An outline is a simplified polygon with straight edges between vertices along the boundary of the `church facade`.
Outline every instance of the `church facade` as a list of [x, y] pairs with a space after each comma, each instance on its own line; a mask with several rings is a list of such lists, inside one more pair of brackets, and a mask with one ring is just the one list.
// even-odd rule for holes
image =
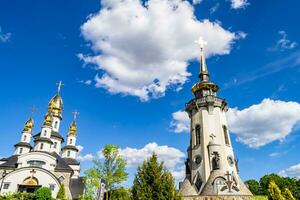
[[226, 113], [228, 109], [226, 100], [218, 97], [217, 93], [219, 89], [217, 85], [210, 81], [210, 77], [207, 68], [203, 48], [205, 43], [202, 39], [198, 42], [201, 48], [200, 61], [200, 65], [199, 82], [192, 87], [194, 98], [186, 104], [185, 110], [188, 114], [191, 121], [190, 128], [190, 144], [187, 151], [188, 155], [186, 162], [186, 176], [184, 180], [180, 185], [180, 190], [185, 199], [201, 199], [200, 196], [225, 196], [225, 198], [231, 196], [239, 197], [242, 199], [247, 199], [252, 195], [239, 176], [238, 163], [234, 156], [234, 153], [229, 134], [229, 129], [226, 118]]
[[[55, 198], [61, 184], [64, 184], [66, 194], [68, 199], [78, 199], [83, 192], [84, 186], [82, 177], [80, 177], [80, 164], [76, 159], [78, 150], [76, 146], [77, 132], [76, 117], [77, 113], [74, 113], [74, 118], [69, 127], [66, 140], [62, 136], [59, 130], [62, 119], [63, 103], [60, 92], [61, 83], [60, 82], [57, 94], [51, 99], [48, 105], [48, 109], [39, 133], [34, 135], [33, 136], [34, 121], [31, 116], [25, 124], [21, 136], [20, 141], [14, 145], [15, 149], [14, 154], [7, 158], [0, 159], [0, 193], [1, 195], [9, 193], [22, 192], [33, 192], [41, 187], [49, 187], [52, 192], [52, 196]], [[63, 146], [64, 141], [66, 144]]]

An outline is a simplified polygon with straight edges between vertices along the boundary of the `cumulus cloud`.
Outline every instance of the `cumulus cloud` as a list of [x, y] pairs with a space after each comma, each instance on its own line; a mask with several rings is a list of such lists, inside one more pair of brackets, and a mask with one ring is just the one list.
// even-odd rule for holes
[[194, 0], [192, 1], [194, 5], [202, 3], [203, 0]]
[[79, 145], [76, 146], [79, 151], [78, 151], [76, 159], [81, 162], [88, 161], [90, 161], [94, 159], [94, 156], [92, 154], [88, 154], [82, 155], [82, 151], [84, 148], [83, 146]]
[[280, 37], [280, 39], [279, 39], [274, 47], [267, 49], [270, 51], [274, 51], [278, 50], [282, 51], [288, 49], [293, 49], [298, 46], [297, 42], [292, 41], [287, 38], [287, 33], [284, 31], [279, 31], [278, 33]]
[[135, 168], [141, 165], [145, 159], [149, 158], [153, 153], [157, 154], [158, 158], [160, 162], [163, 161], [167, 169], [170, 170], [174, 177], [177, 181], [181, 180], [184, 178], [185, 172], [184, 160], [185, 154], [179, 150], [175, 148], [164, 145], [161, 146], [154, 142], [152, 143], [147, 144], [143, 147], [139, 149], [135, 148], [127, 147], [123, 149], [120, 149], [120, 156], [121, 154], [126, 161], [127, 161], [128, 167], [132, 167]]
[[231, 0], [231, 7], [234, 9], [239, 9], [244, 8], [249, 5], [249, 2], [246, 0]]
[[0, 42], [3, 42], [4, 43], [9, 41], [11, 37], [11, 33], [4, 33], [2, 30], [1, 25], [0, 27]]
[[289, 177], [296, 177], [294, 178], [300, 179], [300, 162], [299, 164], [292, 166], [286, 169], [279, 172], [279, 175], [286, 177], [288, 176]]
[[194, 8], [188, 1], [180, 0], [149, 0], [144, 3], [138, 0], [101, 0], [101, 10], [97, 13], [90, 16], [86, 22], [81, 26], [81, 32], [86, 41], [90, 42], [95, 55], [86, 55], [80, 54], [77, 56], [87, 64], [95, 64], [98, 68], [99, 72], [95, 77], [96, 87], [107, 89], [112, 94], [121, 94], [137, 96], [142, 100], [146, 101], [152, 98], [158, 98], [164, 95], [167, 89], [179, 87], [186, 82], [190, 74], [187, 70], [188, 61], [198, 58], [199, 50], [194, 41], [201, 35], [208, 43], [206, 50], [206, 56], [229, 54], [234, 41], [241, 39], [237, 33], [231, 32], [223, 28], [219, 22], [212, 22], [206, 19], [201, 21], [197, 20], [194, 14]]
[[274, 141], [281, 141], [292, 132], [294, 127], [300, 122], [300, 104], [296, 102], [287, 102], [278, 100], [264, 99], [261, 103], [253, 105], [240, 111], [238, 108], [233, 108], [229, 109], [227, 115], [229, 126], [232, 132], [236, 134], [237, 140], [253, 148], [258, 148]]
[[190, 120], [188, 114], [184, 111], [180, 111], [179, 109], [179, 111], [172, 113], [172, 120], [170, 126], [173, 131], [177, 133], [186, 132], [188, 132], [190, 128]]

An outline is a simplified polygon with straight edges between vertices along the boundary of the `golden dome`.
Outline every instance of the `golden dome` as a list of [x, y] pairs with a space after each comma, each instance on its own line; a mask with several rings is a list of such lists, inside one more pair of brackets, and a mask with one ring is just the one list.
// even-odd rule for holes
[[32, 118], [30, 117], [28, 121], [27, 120], [24, 126], [23, 132], [31, 133], [34, 126], [34, 122]]
[[50, 101], [48, 105], [48, 112], [52, 114], [52, 116], [58, 117], [62, 117], [63, 103], [62, 99], [59, 94], [59, 93], [55, 95]]
[[68, 135], [72, 135], [76, 136], [77, 134], [77, 126], [75, 122], [76, 121], [73, 121], [70, 126], [68, 130]]
[[43, 125], [46, 126], [52, 126], [53, 120], [52, 113], [50, 113], [48, 112], [45, 116]]

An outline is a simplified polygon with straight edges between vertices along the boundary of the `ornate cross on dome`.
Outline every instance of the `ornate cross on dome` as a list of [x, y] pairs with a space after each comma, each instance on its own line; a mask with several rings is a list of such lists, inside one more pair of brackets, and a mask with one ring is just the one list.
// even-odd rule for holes
[[206, 44], [207, 46], [207, 42], [201, 37], [199, 37], [199, 39], [194, 42], [198, 45], [199, 45], [200, 49], [203, 49]]
[[78, 115], [79, 115], [79, 113], [76, 109], [73, 113], [74, 118], [74, 122], [76, 120]]
[[58, 93], [60, 93], [61, 87], [65, 85], [61, 82], [63, 81], [59, 81], [59, 83], [57, 83], [58, 87]]
[[29, 172], [31, 173], [31, 178], [33, 178], [35, 173], [37, 172], [33, 169]]

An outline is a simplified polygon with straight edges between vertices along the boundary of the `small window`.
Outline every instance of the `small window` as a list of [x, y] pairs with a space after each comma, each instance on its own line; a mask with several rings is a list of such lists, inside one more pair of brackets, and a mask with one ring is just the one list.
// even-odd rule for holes
[[23, 141], [26, 141], [27, 137], [28, 136], [24, 135]]
[[56, 129], [58, 125], [58, 121], [55, 121], [54, 128]]
[[223, 130], [225, 142], [226, 145], [230, 145], [229, 140], [228, 131], [226, 126], [223, 126]]
[[196, 145], [199, 145], [201, 142], [201, 126], [200, 125], [196, 125], [195, 132], [196, 132], [195, 137], [196, 135]]
[[67, 157], [70, 157], [70, 151], [67, 152]]
[[57, 146], [57, 142], [54, 142], [54, 147], [56, 150]]
[[51, 191], [54, 191], [55, 187], [55, 185], [54, 184], [50, 184], [49, 187]]
[[3, 189], [7, 190], [9, 188], [10, 184], [11, 183], [4, 183]]
[[73, 140], [71, 138], [70, 140], [70, 144], [72, 144]]
[[31, 167], [43, 167], [46, 163], [44, 161], [36, 160], [31, 160], [26, 163]]
[[44, 145], [42, 142], [40, 145], [40, 150], [42, 150]]
[[45, 129], [44, 134], [45, 137], [47, 135], [47, 131]]
[[60, 182], [63, 182], [65, 178], [62, 176], [60, 176], [59, 179]]
[[23, 148], [20, 148], [19, 153], [20, 154], [22, 154], [23, 150]]

